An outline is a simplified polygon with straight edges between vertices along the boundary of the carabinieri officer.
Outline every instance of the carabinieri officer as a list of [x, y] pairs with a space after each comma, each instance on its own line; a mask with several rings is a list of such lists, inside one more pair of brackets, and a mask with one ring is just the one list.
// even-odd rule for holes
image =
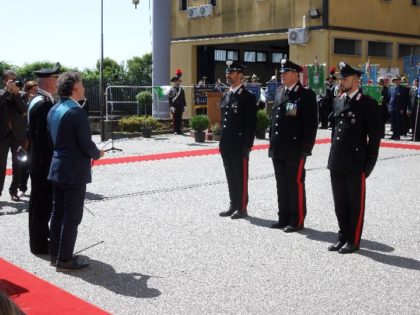
[[249, 154], [254, 142], [256, 127], [256, 100], [253, 94], [247, 91], [242, 83], [244, 67], [240, 64], [231, 60], [227, 60], [226, 76], [227, 80], [230, 85], [230, 89], [223, 97], [221, 104], [222, 119], [221, 126], [221, 134], [219, 146], [226, 174], [228, 185], [230, 201], [229, 209], [218, 214], [223, 217], [231, 216], [232, 220], [247, 217], [248, 191], [248, 174]]
[[340, 66], [340, 88], [343, 92], [342, 96], [334, 100], [333, 107], [333, 113], [334, 117], [332, 135], [332, 141], [328, 163], [331, 179], [335, 210], [339, 225], [338, 242], [328, 247], [328, 251], [337, 251], [342, 254], [352, 253], [360, 248], [360, 242], [364, 221], [366, 184], [365, 180], [371, 173], [377, 160], [382, 131], [381, 126], [381, 119], [378, 103], [374, 99], [360, 93], [358, 88], [362, 72], [341, 61]]
[[300, 66], [283, 58], [280, 71], [283, 87], [277, 91], [275, 98], [270, 129], [270, 138], [269, 155], [273, 161], [277, 186], [278, 208], [279, 221], [271, 226], [273, 228], [282, 229], [287, 233], [297, 231], [304, 228], [304, 219], [306, 215], [305, 178], [305, 167], [306, 157], [311, 154], [315, 141], [318, 123], [316, 95], [311, 89], [303, 87], [299, 80], [299, 73], [303, 70]]

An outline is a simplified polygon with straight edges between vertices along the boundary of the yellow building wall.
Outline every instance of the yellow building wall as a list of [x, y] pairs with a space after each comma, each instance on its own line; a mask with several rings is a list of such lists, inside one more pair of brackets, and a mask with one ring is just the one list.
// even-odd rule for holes
[[[318, 8], [322, 13], [322, 0], [263, 0], [259, 1], [253, 0], [217, 0], [217, 6], [213, 8], [213, 15], [207, 18], [189, 19], [187, 11], [179, 11], [179, 1], [173, 0], [171, 9], [172, 39], [196, 36], [206, 36], [218, 34], [251, 32], [284, 29], [291, 27], [302, 27], [302, 19], [303, 15], [307, 15], [310, 8]], [[307, 19], [307, 26], [320, 26], [323, 20], [319, 18], [317, 19]], [[189, 0], [189, 6], [198, 6], [207, 3], [207, 1], [201, 0], [193, 1]]]
[[420, 37], [420, 6], [415, 6], [411, 5], [411, 0], [394, 0], [390, 1], [376, 0], [354, 0], [348, 1], [334, 0], [330, 0], [330, 12], [329, 19], [330, 25], [368, 30], [372, 30], [415, 35]]

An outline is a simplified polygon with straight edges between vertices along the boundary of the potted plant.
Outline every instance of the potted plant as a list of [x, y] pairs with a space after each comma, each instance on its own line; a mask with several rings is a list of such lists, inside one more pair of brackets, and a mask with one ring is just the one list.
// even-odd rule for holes
[[213, 140], [215, 141], [219, 141], [220, 140], [220, 136], [221, 132], [220, 124], [216, 123], [214, 123], [211, 127], [211, 131], [213, 136]]
[[139, 92], [136, 96], [136, 99], [140, 107], [139, 110], [140, 113], [144, 113], [144, 115], [151, 114], [152, 109], [152, 105], [153, 99], [151, 92], [147, 91], [141, 91], [143, 92]]
[[148, 138], [150, 138], [152, 134], [152, 130], [157, 126], [158, 122], [154, 117], [150, 116], [146, 116], [143, 120], [143, 124], [142, 133], [143, 137]]
[[259, 139], [265, 139], [265, 135], [267, 127], [269, 126], [270, 122], [269, 118], [267, 114], [264, 110], [260, 110], [258, 111], [257, 112], [256, 131], [256, 138]]
[[190, 120], [190, 126], [194, 131], [194, 135], [196, 143], [197, 142], [205, 142], [205, 132], [204, 132], [208, 127], [210, 122], [208, 117], [205, 115], [195, 115], [197, 116], [193, 116]]

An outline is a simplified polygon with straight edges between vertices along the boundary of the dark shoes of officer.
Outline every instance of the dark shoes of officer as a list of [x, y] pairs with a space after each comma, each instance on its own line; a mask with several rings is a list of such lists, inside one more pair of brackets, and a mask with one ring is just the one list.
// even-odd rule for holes
[[339, 251], [345, 244], [345, 242], [339, 242], [341, 241], [337, 242], [336, 244], [331, 245], [328, 247], [328, 251]]
[[359, 247], [351, 243], [347, 242], [345, 245], [338, 250], [338, 253], [343, 254], [349, 254], [354, 252], [360, 249], [359, 248]]
[[248, 216], [246, 208], [245, 210], [241, 210], [241, 211], [239, 210], [234, 213], [231, 217], [231, 219], [239, 219], [246, 218]]
[[231, 208], [227, 210], [219, 213], [220, 216], [223, 217], [228, 217], [235, 213], [236, 211], [235, 209], [231, 209]]
[[89, 263], [85, 262], [80, 262], [79, 260], [79, 256], [74, 256], [69, 260], [65, 261], [59, 260], [57, 260], [56, 265], [56, 271], [58, 272], [77, 271], [84, 269], [88, 267], [89, 267]]
[[289, 225], [284, 223], [278, 222], [275, 223], [270, 226], [270, 228], [275, 229], [283, 229]]
[[285, 233], [289, 233], [296, 232], [303, 229], [304, 227], [303, 223], [301, 226], [297, 226], [299, 227], [289, 225], [284, 228], [283, 230]]

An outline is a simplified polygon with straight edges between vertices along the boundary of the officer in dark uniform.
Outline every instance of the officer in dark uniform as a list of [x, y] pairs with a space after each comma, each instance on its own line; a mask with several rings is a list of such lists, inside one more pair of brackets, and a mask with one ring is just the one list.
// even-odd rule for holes
[[48, 224], [50, 219], [52, 208], [52, 183], [47, 179], [53, 152], [47, 128], [47, 117], [49, 110], [53, 107], [54, 103], [53, 95], [57, 94], [57, 80], [61, 65], [59, 63], [51, 69], [44, 69], [34, 72], [37, 78], [39, 88], [36, 96], [30, 102], [28, 106], [28, 131], [30, 143], [29, 158], [30, 165], [31, 191], [29, 203], [29, 228], [30, 248], [32, 253], [37, 254], [49, 254], [49, 228]]
[[335, 96], [336, 84], [335, 69], [333, 66], [330, 70], [330, 73], [325, 85], [325, 91], [323, 95], [321, 97], [320, 102], [319, 119], [321, 123], [321, 129], [327, 129], [328, 127], [329, 119], [332, 107], [332, 103]]
[[182, 115], [185, 109], [186, 105], [185, 94], [184, 90], [181, 85], [182, 81], [180, 75], [177, 75], [173, 77], [172, 76], [171, 81], [174, 85], [170, 90], [169, 95], [169, 104], [173, 117], [173, 123], [174, 133], [178, 134], [182, 134]]
[[375, 100], [360, 93], [358, 87], [362, 72], [341, 61], [340, 68], [341, 81], [339, 86], [344, 93], [341, 97], [335, 99], [333, 104], [334, 122], [332, 133], [332, 141], [328, 163], [330, 174], [336, 215], [338, 220], [339, 230], [337, 243], [328, 247], [328, 251], [337, 251], [342, 254], [352, 253], [360, 248], [360, 242], [363, 226], [365, 207], [365, 191], [366, 185], [365, 180], [371, 173], [376, 164], [381, 137], [381, 119], [378, 105]]
[[382, 87], [381, 90], [381, 103], [379, 104], [382, 121], [382, 133], [381, 131], [382, 138], [386, 138], [385, 137], [386, 124], [389, 118], [389, 113], [388, 109], [389, 99], [388, 78], [379, 78], [379, 80], [378, 85]]
[[318, 118], [316, 96], [311, 89], [303, 87], [299, 80], [299, 73], [303, 70], [300, 66], [283, 58], [280, 71], [283, 87], [278, 90], [275, 97], [270, 129], [270, 137], [269, 156], [272, 158], [275, 172], [277, 187], [279, 221], [271, 226], [274, 228], [282, 229], [286, 232], [294, 232], [303, 228], [306, 211], [305, 182], [305, 167], [306, 157], [311, 154], [315, 141], [318, 124]]
[[404, 86], [401, 85], [401, 76], [397, 76], [392, 79], [393, 86], [389, 89], [389, 101], [391, 120], [392, 127], [393, 133], [391, 139], [396, 140], [400, 140], [401, 134], [406, 134], [407, 130], [406, 130], [405, 118], [407, 114], [407, 108], [409, 100], [408, 93], [408, 89]]
[[230, 85], [229, 91], [224, 94], [221, 103], [222, 122], [221, 123], [221, 133], [219, 146], [226, 174], [228, 185], [230, 201], [230, 206], [228, 210], [218, 214], [223, 217], [231, 216], [232, 219], [239, 219], [247, 216], [248, 193], [248, 176], [249, 154], [254, 142], [256, 127], [256, 100], [254, 95], [247, 91], [242, 82], [244, 66], [232, 60], [227, 61], [226, 75], [227, 81]]

